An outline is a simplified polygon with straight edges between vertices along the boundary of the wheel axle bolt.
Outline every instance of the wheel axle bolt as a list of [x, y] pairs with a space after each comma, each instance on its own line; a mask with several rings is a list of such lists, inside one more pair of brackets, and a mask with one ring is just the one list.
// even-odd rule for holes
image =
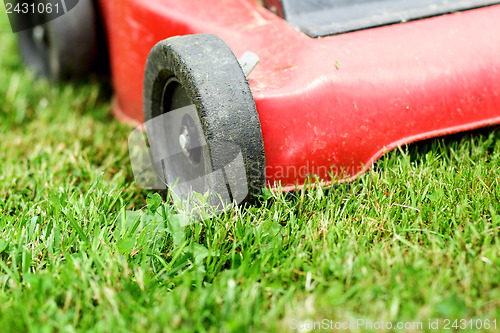
[[36, 26], [35, 28], [34, 26], [32, 33], [34, 41], [38, 44], [41, 45], [44, 43], [45, 33], [45, 29], [41, 26]]
[[187, 146], [188, 140], [187, 136], [183, 133], [179, 135], [179, 143], [182, 150], [185, 151]]

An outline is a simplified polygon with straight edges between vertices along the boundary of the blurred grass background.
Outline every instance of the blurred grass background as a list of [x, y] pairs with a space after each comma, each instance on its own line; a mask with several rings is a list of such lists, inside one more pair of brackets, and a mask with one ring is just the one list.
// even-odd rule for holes
[[[315, 187], [289, 195], [265, 193], [258, 206], [232, 210], [209, 221], [179, 229], [175, 224], [171, 207], [159, 201], [159, 196], [135, 187], [128, 159], [127, 138], [132, 129], [112, 118], [107, 82], [91, 75], [85, 82], [54, 85], [36, 79], [22, 66], [6, 15], [0, 14], [0, 328], [4, 331], [70, 332], [79, 331], [219, 332], [290, 331], [290, 320], [321, 320], [422, 321], [426, 332], [428, 319], [479, 319], [500, 320], [500, 130], [490, 129], [428, 141], [393, 151], [379, 161], [376, 167], [355, 182], [330, 189]], [[363, 328], [345, 330], [364, 332]]]

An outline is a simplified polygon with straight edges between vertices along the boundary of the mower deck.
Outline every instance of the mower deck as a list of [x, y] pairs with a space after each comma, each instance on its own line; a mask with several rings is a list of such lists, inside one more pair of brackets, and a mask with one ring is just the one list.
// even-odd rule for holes
[[214, 0], [202, 2], [191, 0], [131, 0], [115, 1], [101, 0], [100, 5], [104, 15], [110, 49], [112, 71], [116, 94], [115, 113], [121, 118], [143, 122], [142, 86], [148, 53], [159, 40], [178, 35], [211, 33], [221, 37], [239, 58], [246, 50], [256, 53], [262, 61], [248, 78], [261, 123], [266, 157], [266, 179], [270, 187], [280, 184], [285, 190], [301, 186], [310, 174], [316, 174], [326, 182], [352, 179], [364, 171], [385, 152], [403, 144], [438, 136], [500, 123], [500, 5], [492, 6], [400, 24], [386, 26], [317, 39], [311, 38], [252, 0]]

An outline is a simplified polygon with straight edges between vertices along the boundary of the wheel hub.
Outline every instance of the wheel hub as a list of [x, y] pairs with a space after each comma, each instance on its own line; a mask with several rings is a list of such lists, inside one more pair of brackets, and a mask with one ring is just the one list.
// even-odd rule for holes
[[42, 26], [37, 26], [33, 28], [32, 33], [32, 37], [35, 43], [38, 47], [43, 47], [46, 43], [46, 31], [44, 27]]
[[189, 157], [191, 153], [190, 151], [191, 147], [190, 137], [188, 129], [184, 125], [181, 130], [181, 132], [179, 136], [179, 143], [182, 150], [182, 151], [186, 157]]

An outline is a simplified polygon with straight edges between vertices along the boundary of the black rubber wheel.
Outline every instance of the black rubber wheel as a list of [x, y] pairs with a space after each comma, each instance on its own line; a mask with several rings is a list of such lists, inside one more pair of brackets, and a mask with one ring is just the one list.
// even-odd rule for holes
[[[48, 22], [18, 33], [19, 48], [25, 64], [33, 70], [38, 77], [45, 77], [57, 81], [62, 79], [75, 78], [86, 74], [93, 69], [96, 62], [98, 39], [97, 33], [96, 10], [92, 0], [80, 0], [76, 6], [65, 14]], [[22, 20], [30, 20], [31, 25], [45, 20], [42, 13], [35, 14], [23, 17]]]
[[[144, 118], [146, 122], [161, 115], [189, 105], [195, 106], [202, 134], [198, 132], [191, 116], [185, 115], [175, 123], [163, 125], [166, 140], [164, 144], [167, 150], [180, 143], [180, 135], [185, 135], [189, 140], [189, 146], [198, 147], [200, 140], [207, 142], [203, 148], [185, 151], [185, 159], [178, 159], [171, 168], [160, 172], [172, 173], [180, 178], [191, 179], [202, 173], [207, 173], [223, 167], [225, 171], [225, 182], [215, 186], [228, 188], [233, 199], [241, 201], [241, 193], [234, 193], [234, 184], [246, 183], [245, 201], [260, 193], [265, 184], [265, 158], [263, 138], [258, 113], [249, 85], [237, 59], [228, 46], [217, 36], [210, 34], [199, 34], [170, 38], [160, 42], [151, 50], [146, 65], [144, 83]], [[242, 172], [231, 166], [231, 160], [241, 151], [243, 172], [245, 179], [241, 179]], [[190, 188], [181, 188], [182, 196], [188, 196]], [[169, 175], [163, 174], [159, 177], [167, 180]], [[209, 164], [213, 170], [206, 169]]]

